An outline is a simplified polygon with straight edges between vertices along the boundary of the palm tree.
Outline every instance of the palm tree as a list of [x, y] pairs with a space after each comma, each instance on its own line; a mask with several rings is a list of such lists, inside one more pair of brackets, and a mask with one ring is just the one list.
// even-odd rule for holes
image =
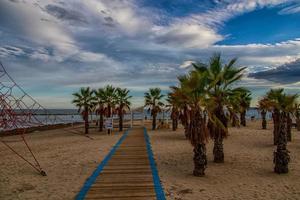
[[[176, 103], [178, 107], [179, 111], [178, 115], [179, 114], [178, 118], [179, 118], [184, 128], [185, 132], [185, 136], [188, 140], [188, 130], [190, 119], [189, 114], [190, 114], [189, 110], [190, 111], [188, 104], [188, 95], [184, 90], [184, 89], [180, 87], [172, 86], [171, 88], [170, 86], [171, 91], [171, 95], [174, 100], [176, 99]], [[178, 77], [179, 81], [184, 81], [180, 79], [184, 77]]]
[[125, 89], [117, 88], [116, 91], [116, 102], [118, 105], [117, 110], [119, 118], [119, 131], [123, 131], [123, 120], [124, 114], [126, 111], [126, 109], [130, 110], [130, 106], [131, 104], [129, 100], [133, 96], [128, 96], [129, 92], [129, 90]]
[[206, 126], [206, 118], [205, 116], [206, 112], [205, 110], [206, 106], [205, 104], [209, 101], [206, 101], [206, 94], [207, 80], [204, 73], [194, 70], [188, 75], [179, 77], [180, 84], [180, 88], [181, 95], [190, 108], [190, 113], [189, 111], [190, 119], [188, 126], [188, 132], [187, 136], [191, 143], [194, 149], [194, 159], [193, 157], [194, 165], [194, 170], [193, 172], [194, 176], [204, 176], [207, 163], [206, 149], [206, 145], [208, 138], [208, 130]]
[[262, 119], [262, 129], [266, 129], [267, 127], [266, 115], [268, 110], [269, 110], [270, 107], [269, 102], [267, 98], [261, 98], [263, 99], [259, 100], [258, 104], [258, 108], [260, 111]]
[[105, 109], [105, 92], [103, 88], [99, 88], [98, 90], [94, 90], [95, 95], [97, 100], [98, 108], [97, 107], [96, 112], [99, 116], [99, 124], [98, 122], [99, 127], [99, 131], [102, 132], [103, 130], [104, 119]]
[[174, 93], [169, 93], [167, 99], [168, 104], [167, 107], [169, 107], [171, 111], [172, 126], [172, 130], [175, 131], [177, 130], [178, 124], [179, 115], [180, 109], [180, 105], [178, 97], [175, 96]]
[[241, 125], [244, 126], [246, 126], [246, 113], [250, 106], [251, 100], [252, 99], [251, 96], [251, 92], [248, 90], [244, 88], [241, 88], [239, 91], [239, 97], [240, 113]]
[[296, 103], [295, 106], [295, 113], [296, 121], [297, 131], [300, 131], [300, 104]]
[[78, 107], [78, 112], [81, 112], [82, 115], [85, 123], [85, 134], [88, 134], [89, 126], [89, 118], [88, 120], [89, 115], [89, 111], [94, 107], [95, 103], [95, 98], [92, 91], [89, 87], [85, 88], [81, 88], [79, 92], [75, 93], [73, 93], [74, 99], [72, 102], [74, 104]]
[[234, 127], [238, 126], [240, 125], [239, 121], [238, 114], [240, 111], [240, 96], [239, 92], [233, 92], [232, 95], [231, 95], [228, 97], [229, 103], [227, 108], [229, 113], [229, 119], [231, 122], [231, 126]]
[[152, 124], [152, 130], [155, 130], [156, 128], [156, 118], [158, 113], [161, 112], [162, 106], [164, 105], [162, 101], [162, 98], [165, 96], [161, 94], [161, 89], [159, 88], [150, 88], [149, 91], [144, 94], [145, 101], [145, 105], [147, 108], [148, 106], [151, 111], [151, 116], [153, 117]]
[[230, 60], [228, 64], [223, 65], [221, 59], [221, 54], [214, 54], [211, 58], [208, 66], [204, 64], [196, 63], [192, 65], [200, 72], [206, 71], [209, 87], [208, 92], [209, 99], [213, 102], [209, 108], [212, 109], [215, 117], [209, 121], [210, 126], [210, 132], [211, 136], [214, 140], [214, 151], [213, 149], [214, 157], [214, 162], [219, 163], [224, 162], [223, 139], [227, 136], [228, 130], [227, 125], [228, 121], [224, 111], [229, 109], [231, 101], [230, 100], [230, 96], [234, 94], [231, 87], [236, 82], [242, 78], [245, 68], [235, 68], [236, 59]]
[[291, 142], [292, 140], [292, 120], [291, 116], [294, 115], [295, 111], [297, 111], [297, 108], [294, 106], [298, 103], [296, 103], [298, 96], [298, 94], [294, 95], [288, 95], [287, 98], [289, 98], [287, 104], [288, 102], [286, 110], [287, 114], [287, 125], [286, 123], [287, 129], [287, 141]]
[[[115, 88], [111, 85], [107, 85], [104, 89], [104, 101], [106, 106], [105, 109], [105, 113], [107, 118], [108, 118], [112, 117], [117, 98], [116, 97], [116, 88]], [[108, 134], [110, 134], [110, 130], [108, 130]]]
[[274, 145], [277, 145], [278, 141], [279, 128], [280, 128], [279, 124], [280, 118], [280, 110], [279, 110], [277, 105], [278, 103], [278, 99], [280, 99], [282, 95], [283, 97], [283, 91], [285, 91], [281, 88], [277, 89], [272, 89], [269, 91], [267, 93], [265, 98], [268, 100], [268, 104], [271, 111], [272, 111], [273, 127], [274, 125], [273, 132], [273, 141]]
[[287, 95], [283, 93], [280, 93], [275, 100], [273, 98], [274, 106], [278, 111], [279, 118], [278, 125], [279, 123], [278, 128], [279, 126], [278, 132], [277, 147], [275, 152], [274, 153], [274, 162], [275, 166], [274, 168], [274, 172], [279, 173], [288, 173], [288, 164], [290, 159], [289, 154], [289, 152], [287, 148], [287, 125], [288, 113], [292, 112], [293, 108], [294, 110], [294, 105], [298, 95]]

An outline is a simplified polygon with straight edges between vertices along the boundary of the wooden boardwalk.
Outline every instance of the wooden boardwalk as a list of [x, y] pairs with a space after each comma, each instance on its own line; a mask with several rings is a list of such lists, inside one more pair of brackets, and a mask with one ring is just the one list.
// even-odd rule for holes
[[[158, 176], [153, 173], [153, 162], [151, 146], [149, 150], [150, 143], [146, 140], [148, 140], [143, 128], [134, 128], [126, 135], [117, 147], [97, 177], [90, 186], [82, 199], [92, 200], [101, 199], [109, 200], [113, 199], [128, 200], [151, 200], [158, 199], [162, 200], [165, 199], [160, 183], [157, 183]], [[161, 189], [160, 195], [158, 189]]]

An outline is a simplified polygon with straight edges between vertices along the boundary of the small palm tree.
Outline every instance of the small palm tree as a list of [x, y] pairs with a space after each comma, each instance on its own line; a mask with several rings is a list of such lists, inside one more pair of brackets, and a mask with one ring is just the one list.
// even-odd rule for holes
[[270, 108], [269, 102], [267, 98], [261, 98], [263, 99], [259, 100], [258, 104], [258, 108], [260, 111], [262, 119], [262, 129], [267, 129], [267, 125], [266, 116], [267, 113]]
[[251, 96], [251, 92], [248, 90], [244, 88], [241, 88], [239, 91], [239, 98], [240, 114], [241, 124], [242, 126], [246, 126], [246, 113], [249, 108], [250, 108], [251, 98], [252, 100]]
[[88, 134], [89, 126], [89, 113], [95, 105], [95, 98], [92, 91], [89, 87], [85, 88], [81, 88], [79, 92], [73, 94], [74, 98], [75, 99], [71, 102], [74, 104], [78, 107], [78, 112], [81, 112], [82, 115], [85, 123], [85, 134]]
[[296, 103], [295, 106], [295, 113], [296, 121], [297, 131], [300, 131], [300, 104], [298, 103]]
[[167, 106], [171, 112], [172, 126], [172, 130], [175, 131], [177, 130], [178, 124], [179, 115], [180, 109], [180, 101], [173, 93], [169, 93], [167, 99], [168, 104]]
[[116, 91], [116, 102], [118, 105], [117, 110], [119, 118], [119, 131], [123, 131], [123, 123], [124, 113], [126, 113], [126, 109], [130, 110], [130, 106], [131, 104], [129, 100], [133, 96], [129, 96], [129, 90], [125, 89], [117, 88]]
[[[115, 88], [111, 85], [107, 85], [104, 89], [104, 101], [106, 106], [105, 109], [105, 113], [108, 118], [112, 117], [113, 113], [116, 103], [117, 99], [116, 92], [116, 88]], [[108, 130], [108, 134], [110, 134], [110, 130]]]
[[104, 119], [105, 109], [105, 92], [103, 88], [99, 88], [98, 90], [94, 90], [94, 94], [95, 94], [97, 101], [97, 105], [98, 103], [97, 107], [96, 112], [99, 116], [99, 124], [98, 122], [99, 127], [99, 131], [102, 132], [103, 130]]
[[232, 127], [235, 127], [240, 125], [238, 114], [240, 111], [240, 104], [239, 106], [240, 101], [240, 97], [239, 92], [233, 91], [232, 96], [231, 94], [228, 98], [229, 103], [227, 108], [229, 113], [229, 119], [231, 122]]
[[[171, 92], [170, 94], [176, 103], [179, 109], [179, 114], [178, 118], [179, 118], [184, 128], [185, 132], [185, 136], [188, 140], [188, 136], [189, 118], [190, 110], [188, 104], [188, 95], [184, 89], [180, 87], [172, 86], [171, 88], [170, 86]], [[178, 78], [180, 82], [184, 80], [184, 77], [178, 77]]]
[[151, 116], [153, 117], [152, 124], [152, 130], [155, 130], [156, 128], [156, 118], [158, 113], [162, 111], [161, 110], [164, 105], [162, 101], [162, 98], [165, 96], [161, 94], [161, 89], [159, 88], [150, 88], [148, 93], [147, 91], [144, 96], [145, 100], [145, 107], [148, 107], [151, 112]]

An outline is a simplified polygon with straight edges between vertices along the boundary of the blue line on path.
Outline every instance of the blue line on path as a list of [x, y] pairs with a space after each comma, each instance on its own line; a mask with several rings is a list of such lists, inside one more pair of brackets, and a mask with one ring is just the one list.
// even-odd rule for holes
[[157, 200], [166, 200], [165, 196], [160, 180], [156, 166], [154, 159], [154, 158], [150, 142], [149, 137], [147, 133], [147, 131], [145, 127], [144, 128], [144, 135], [147, 147], [147, 151], [149, 159], [152, 172], [152, 173], [154, 184], [156, 195]]
[[119, 140], [113, 147], [109, 153], [104, 159], [93, 173], [86, 181], [78, 194], [75, 199], [78, 200], [83, 200], [85, 197], [90, 188], [97, 178], [103, 169], [104, 167], [111, 158], [112, 156], [115, 152], [118, 147], [123, 141], [125, 139], [129, 132], [129, 130], [127, 130], [124, 134]]

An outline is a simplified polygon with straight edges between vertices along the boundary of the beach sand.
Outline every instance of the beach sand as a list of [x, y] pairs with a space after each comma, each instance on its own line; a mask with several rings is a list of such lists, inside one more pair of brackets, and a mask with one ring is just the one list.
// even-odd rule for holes
[[[230, 128], [230, 136], [224, 141], [225, 159], [225, 164], [216, 164], [212, 162], [212, 141], [207, 145], [208, 165], [205, 177], [196, 177], [192, 176], [193, 164], [193, 148], [184, 136], [182, 127], [175, 132], [168, 130], [160, 130], [152, 131], [148, 129], [160, 176], [168, 200], [189, 200], [208, 199], [215, 200], [220, 199], [224, 200], [255, 199], [300, 199], [300, 133], [293, 129], [293, 142], [288, 144], [288, 148], [291, 152], [290, 173], [283, 175], [273, 174], [273, 151], [275, 147], [272, 144], [272, 128], [270, 124], [267, 130], [260, 130], [260, 121], [255, 122], [248, 122], [248, 127]], [[48, 177], [42, 177], [33, 169], [17, 157], [1, 143], [0, 146], [0, 199], [26, 199], [42, 199], [65, 200], [73, 199], [79, 191], [86, 180], [92, 173], [122, 134], [107, 135], [92, 129], [90, 135], [94, 140], [69, 133], [61, 129], [56, 130], [36, 132], [26, 136], [30, 145], [37, 156], [42, 166], [47, 173]], [[22, 151], [26, 150], [22, 143], [10, 142], [17, 150]], [[12, 141], [20, 137], [14, 136], [4, 138]], [[149, 129], [151, 122], [147, 121], [146, 125]]]
[[193, 150], [191, 145], [185, 138], [182, 128], [174, 132], [170, 130], [149, 131], [151, 138], [152, 146], [158, 167], [160, 177], [168, 199], [177, 200], [196, 200], [200, 199], [211, 200], [240, 200], [287, 199], [300, 199], [300, 133], [293, 129], [293, 141], [287, 145], [290, 151], [291, 161], [289, 167], [290, 173], [280, 175], [273, 173], [273, 151], [275, 148], [272, 144], [273, 139], [272, 134], [272, 125], [269, 124], [268, 130], [261, 130], [260, 120], [255, 122], [248, 122], [248, 127], [234, 128], [229, 129], [230, 136], [224, 142], [225, 160], [225, 164], [217, 164], [212, 162], [213, 158], [212, 151], [213, 143], [211, 140], [207, 146], [208, 164], [205, 177], [195, 177], [192, 175], [193, 165]]
[[[90, 130], [90, 135], [94, 140], [75, 134], [69, 133], [63, 129], [37, 132], [26, 135], [27, 140], [43, 168], [47, 173], [48, 176], [44, 177], [40, 175], [30, 166], [14, 154], [1, 143], [0, 148], [0, 199], [7, 200], [28, 200], [26, 199], [34, 200], [38, 199], [42, 200], [64, 200], [73, 199], [82, 187], [85, 181], [92, 173], [122, 134], [116, 134], [108, 135], [104, 132], [100, 133], [94, 129]], [[28, 158], [32, 160], [22, 142], [9, 142], [16, 150], [20, 152]], [[12, 141], [21, 139], [19, 136], [11, 136], [5, 138], [5, 140]], [[77, 131], [84, 132], [81, 127]]]

